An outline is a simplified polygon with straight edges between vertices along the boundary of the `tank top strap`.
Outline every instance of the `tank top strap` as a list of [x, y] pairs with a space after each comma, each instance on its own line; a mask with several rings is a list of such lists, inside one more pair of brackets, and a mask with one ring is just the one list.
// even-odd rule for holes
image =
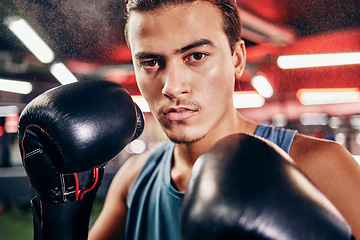
[[263, 125], [260, 124], [257, 128], [254, 134], [255, 135], [266, 139], [274, 143], [280, 147], [289, 154], [289, 152], [295, 136], [297, 132], [297, 130], [293, 130], [281, 128], [277, 128], [273, 126], [269, 126]]

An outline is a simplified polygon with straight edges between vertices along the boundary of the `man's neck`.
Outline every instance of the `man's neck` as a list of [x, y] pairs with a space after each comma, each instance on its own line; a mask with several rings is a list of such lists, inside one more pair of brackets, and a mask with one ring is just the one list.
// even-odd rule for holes
[[231, 125], [227, 128], [222, 129], [222, 132], [218, 131], [215, 131], [202, 139], [198, 141], [190, 143], [181, 143], [175, 145], [174, 154], [174, 160], [171, 172], [171, 176], [173, 181], [174, 186], [180, 191], [185, 191], [186, 184], [191, 172], [193, 165], [199, 156], [212, 146], [215, 142], [228, 135], [238, 133], [242, 133], [253, 134], [257, 128], [257, 124], [244, 118], [239, 114], [237, 114], [236, 119]]
[[231, 134], [239, 133], [254, 134], [258, 124], [248, 120], [242, 116], [238, 112], [233, 121], [227, 124], [226, 123], [226, 127], [220, 128], [220, 127], [216, 129], [207, 135], [202, 139], [195, 142], [187, 143], [175, 144], [174, 159], [177, 160], [189, 162], [187, 163], [192, 166], [193, 164], [200, 155], [208, 149], [220, 139]]

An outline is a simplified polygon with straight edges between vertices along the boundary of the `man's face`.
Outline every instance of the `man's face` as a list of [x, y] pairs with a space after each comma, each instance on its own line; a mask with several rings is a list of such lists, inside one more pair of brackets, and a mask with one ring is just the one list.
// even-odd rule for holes
[[220, 11], [210, 3], [199, 1], [194, 3], [172, 6], [149, 12], [131, 12], [128, 23], [128, 39], [132, 54], [138, 86], [142, 94], [147, 101], [152, 113], [158, 120], [167, 136], [173, 141], [181, 143], [193, 142], [202, 139], [207, 136], [214, 136], [229, 124], [228, 120], [230, 113], [234, 112], [232, 98], [235, 76], [235, 66], [239, 59], [236, 55], [232, 55], [228, 41], [223, 29], [223, 21]]

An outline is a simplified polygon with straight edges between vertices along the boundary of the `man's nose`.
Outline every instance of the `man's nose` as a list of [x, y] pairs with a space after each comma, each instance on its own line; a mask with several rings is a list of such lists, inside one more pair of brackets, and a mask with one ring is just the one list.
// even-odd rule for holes
[[190, 86], [188, 73], [185, 68], [186, 67], [179, 66], [175, 64], [168, 64], [167, 67], [164, 72], [163, 79], [163, 87], [162, 91], [163, 95], [170, 99], [175, 99], [180, 97], [184, 97], [188, 94], [190, 93]]

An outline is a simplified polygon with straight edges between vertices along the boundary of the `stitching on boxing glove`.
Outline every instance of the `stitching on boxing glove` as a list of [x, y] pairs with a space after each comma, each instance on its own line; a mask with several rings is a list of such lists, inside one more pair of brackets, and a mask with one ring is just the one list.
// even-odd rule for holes
[[79, 185], [78, 180], [74, 175], [76, 175], [73, 173], [62, 173], [60, 174], [62, 190], [63, 194], [63, 198], [64, 202], [67, 202], [73, 200], [77, 200], [77, 194], [78, 188], [77, 186]]
[[36, 149], [30, 152], [25, 154], [24, 158], [28, 158], [37, 154], [39, 154], [43, 153], [43, 149], [39, 148], [37, 149]]
[[[25, 163], [25, 159], [31, 157], [29, 156], [33, 156], [34, 154], [39, 154], [44, 152], [43, 151], [44, 150], [40, 148], [36, 149], [28, 153], [26, 153], [24, 145], [24, 141], [27, 135], [29, 134], [38, 139], [38, 135], [30, 129], [28, 128], [33, 127], [37, 128], [49, 138], [52, 143], [53, 141], [53, 140], [45, 130], [39, 126], [34, 124], [30, 124], [28, 125], [27, 125], [24, 131], [24, 133], [21, 140], [21, 148], [23, 157], [22, 161], [25, 168], [26, 169]], [[40, 151], [37, 150], [40, 149], [42, 150], [42, 151]], [[35, 151], [38, 151], [38, 152], [36, 153]], [[32, 154], [31, 153], [35, 152]]]

